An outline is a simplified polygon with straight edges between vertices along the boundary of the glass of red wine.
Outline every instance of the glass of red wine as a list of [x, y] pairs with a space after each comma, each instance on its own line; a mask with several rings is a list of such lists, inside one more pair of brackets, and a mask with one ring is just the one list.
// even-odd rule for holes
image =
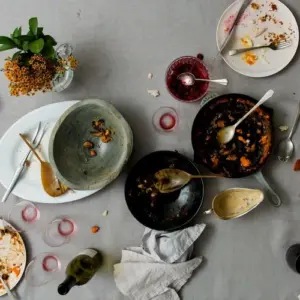
[[288, 264], [291, 269], [298, 273], [300, 273], [300, 244], [293, 244], [295, 245], [290, 246], [286, 253], [286, 260]]
[[57, 217], [56, 217], [47, 225], [43, 238], [46, 244], [52, 247], [58, 247], [69, 242], [72, 236], [74, 236], [76, 232], [77, 228], [76, 224], [74, 220], [67, 216], [59, 216]]
[[167, 69], [165, 79], [167, 88], [170, 94], [176, 99], [180, 101], [189, 102], [194, 102], [199, 101], [205, 97], [208, 91], [209, 87], [209, 83], [207, 82], [195, 81], [194, 85], [188, 86], [183, 84], [181, 80], [177, 79], [179, 75], [186, 72], [192, 73], [196, 78], [205, 79], [209, 79], [209, 73], [207, 68], [204, 64], [202, 60], [204, 56], [198, 55], [198, 57], [188, 56], [184, 56], [177, 59], [172, 62]]

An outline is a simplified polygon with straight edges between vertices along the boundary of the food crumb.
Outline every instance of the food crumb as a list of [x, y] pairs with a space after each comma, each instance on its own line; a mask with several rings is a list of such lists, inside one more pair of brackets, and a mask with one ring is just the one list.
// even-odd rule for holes
[[83, 143], [83, 147], [87, 149], [90, 149], [94, 147], [94, 144], [90, 141], [86, 141]]
[[153, 77], [153, 74], [151, 73], [148, 74], [148, 78], [150, 81]]
[[100, 229], [100, 227], [96, 225], [95, 225], [91, 228], [91, 232], [94, 234], [97, 233]]
[[249, 65], [254, 65], [256, 62], [258, 58], [255, 54], [249, 51], [247, 51], [242, 57], [243, 60]]
[[256, 3], [251, 3], [251, 8], [255, 10], [258, 10], [260, 7], [260, 5]]
[[94, 150], [90, 150], [90, 156], [92, 157], [96, 157], [97, 156], [97, 152]]
[[278, 9], [276, 4], [272, 2], [271, 1], [270, 6], [271, 10], [273, 11], [277, 11]]
[[160, 94], [159, 90], [153, 89], [155, 90], [147, 90], [148, 94], [154, 97], [156, 97], [160, 96]]
[[286, 125], [282, 125], [278, 127], [280, 131], [284, 132], [285, 131], [286, 131], [290, 128]]
[[31, 166], [30, 165], [30, 161], [28, 160], [26, 160], [25, 165], [27, 167]]
[[300, 171], [300, 159], [297, 159], [294, 165], [294, 171]]
[[108, 215], [108, 211], [106, 210], [101, 214], [106, 217]]

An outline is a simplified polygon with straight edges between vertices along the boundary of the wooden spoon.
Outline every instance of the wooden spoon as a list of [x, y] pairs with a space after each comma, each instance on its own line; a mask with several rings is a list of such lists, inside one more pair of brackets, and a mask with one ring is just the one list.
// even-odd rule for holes
[[216, 175], [192, 175], [182, 170], [168, 168], [170, 169], [163, 169], [155, 173], [154, 177], [156, 178], [155, 187], [162, 193], [170, 193], [182, 188], [183, 187], [192, 179], [205, 178], [223, 178], [222, 176]]
[[57, 178], [50, 164], [50, 163], [43, 161], [35, 150], [28, 141], [24, 135], [20, 134], [20, 136], [27, 145], [31, 150], [41, 164], [41, 176], [42, 184], [44, 189], [47, 194], [53, 197], [56, 197], [61, 195], [65, 193], [69, 188], [62, 184]]

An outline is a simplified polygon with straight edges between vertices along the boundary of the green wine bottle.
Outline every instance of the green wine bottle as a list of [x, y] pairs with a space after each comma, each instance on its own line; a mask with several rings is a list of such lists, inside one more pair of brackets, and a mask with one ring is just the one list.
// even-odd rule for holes
[[102, 259], [101, 255], [99, 251], [95, 249], [86, 249], [78, 254], [68, 265], [66, 269], [66, 273], [67, 277], [58, 287], [58, 293], [61, 295], [66, 295], [70, 290], [73, 286], [78, 285], [78, 286], [86, 284], [94, 275], [97, 271], [101, 265]]

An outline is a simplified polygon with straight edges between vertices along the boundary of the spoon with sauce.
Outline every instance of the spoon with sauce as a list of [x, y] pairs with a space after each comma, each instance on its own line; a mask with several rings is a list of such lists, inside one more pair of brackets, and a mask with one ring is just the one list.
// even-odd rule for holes
[[196, 78], [193, 73], [187, 72], [185, 72], [178, 75], [177, 79], [180, 80], [183, 85], [187, 86], [191, 86], [195, 84], [195, 81], [198, 81], [215, 83], [226, 86], [228, 85], [228, 80], [226, 79], [213, 79], [215, 80], [209, 79], [204, 79]]
[[189, 183], [191, 179], [210, 178], [224, 178], [224, 177], [217, 175], [192, 175], [182, 170], [168, 168], [170, 169], [163, 169], [155, 173], [154, 178], [156, 179], [155, 186], [159, 191], [159, 192], [164, 194], [173, 192], [182, 188], [187, 184]]
[[20, 134], [20, 136], [27, 145], [31, 150], [41, 164], [41, 176], [42, 184], [44, 189], [47, 194], [53, 197], [56, 197], [61, 195], [65, 193], [68, 189], [68, 187], [67, 187], [60, 182], [55, 175], [55, 174], [50, 164], [50, 163], [43, 161], [35, 150], [28, 141], [24, 135]]
[[233, 188], [224, 191], [219, 194], [213, 199], [212, 204], [212, 208], [204, 212], [204, 214], [209, 214], [214, 213], [218, 217], [223, 220], [227, 220], [240, 217], [246, 214], [258, 206], [264, 199], [264, 195], [261, 190], [242, 188]]
[[217, 137], [218, 140], [220, 144], [225, 144], [231, 141], [233, 138], [234, 137], [236, 128], [253, 112], [260, 106], [268, 100], [273, 96], [274, 92], [273, 90], [269, 90], [260, 100], [257, 104], [250, 109], [244, 116], [233, 125], [224, 127], [218, 132]]

